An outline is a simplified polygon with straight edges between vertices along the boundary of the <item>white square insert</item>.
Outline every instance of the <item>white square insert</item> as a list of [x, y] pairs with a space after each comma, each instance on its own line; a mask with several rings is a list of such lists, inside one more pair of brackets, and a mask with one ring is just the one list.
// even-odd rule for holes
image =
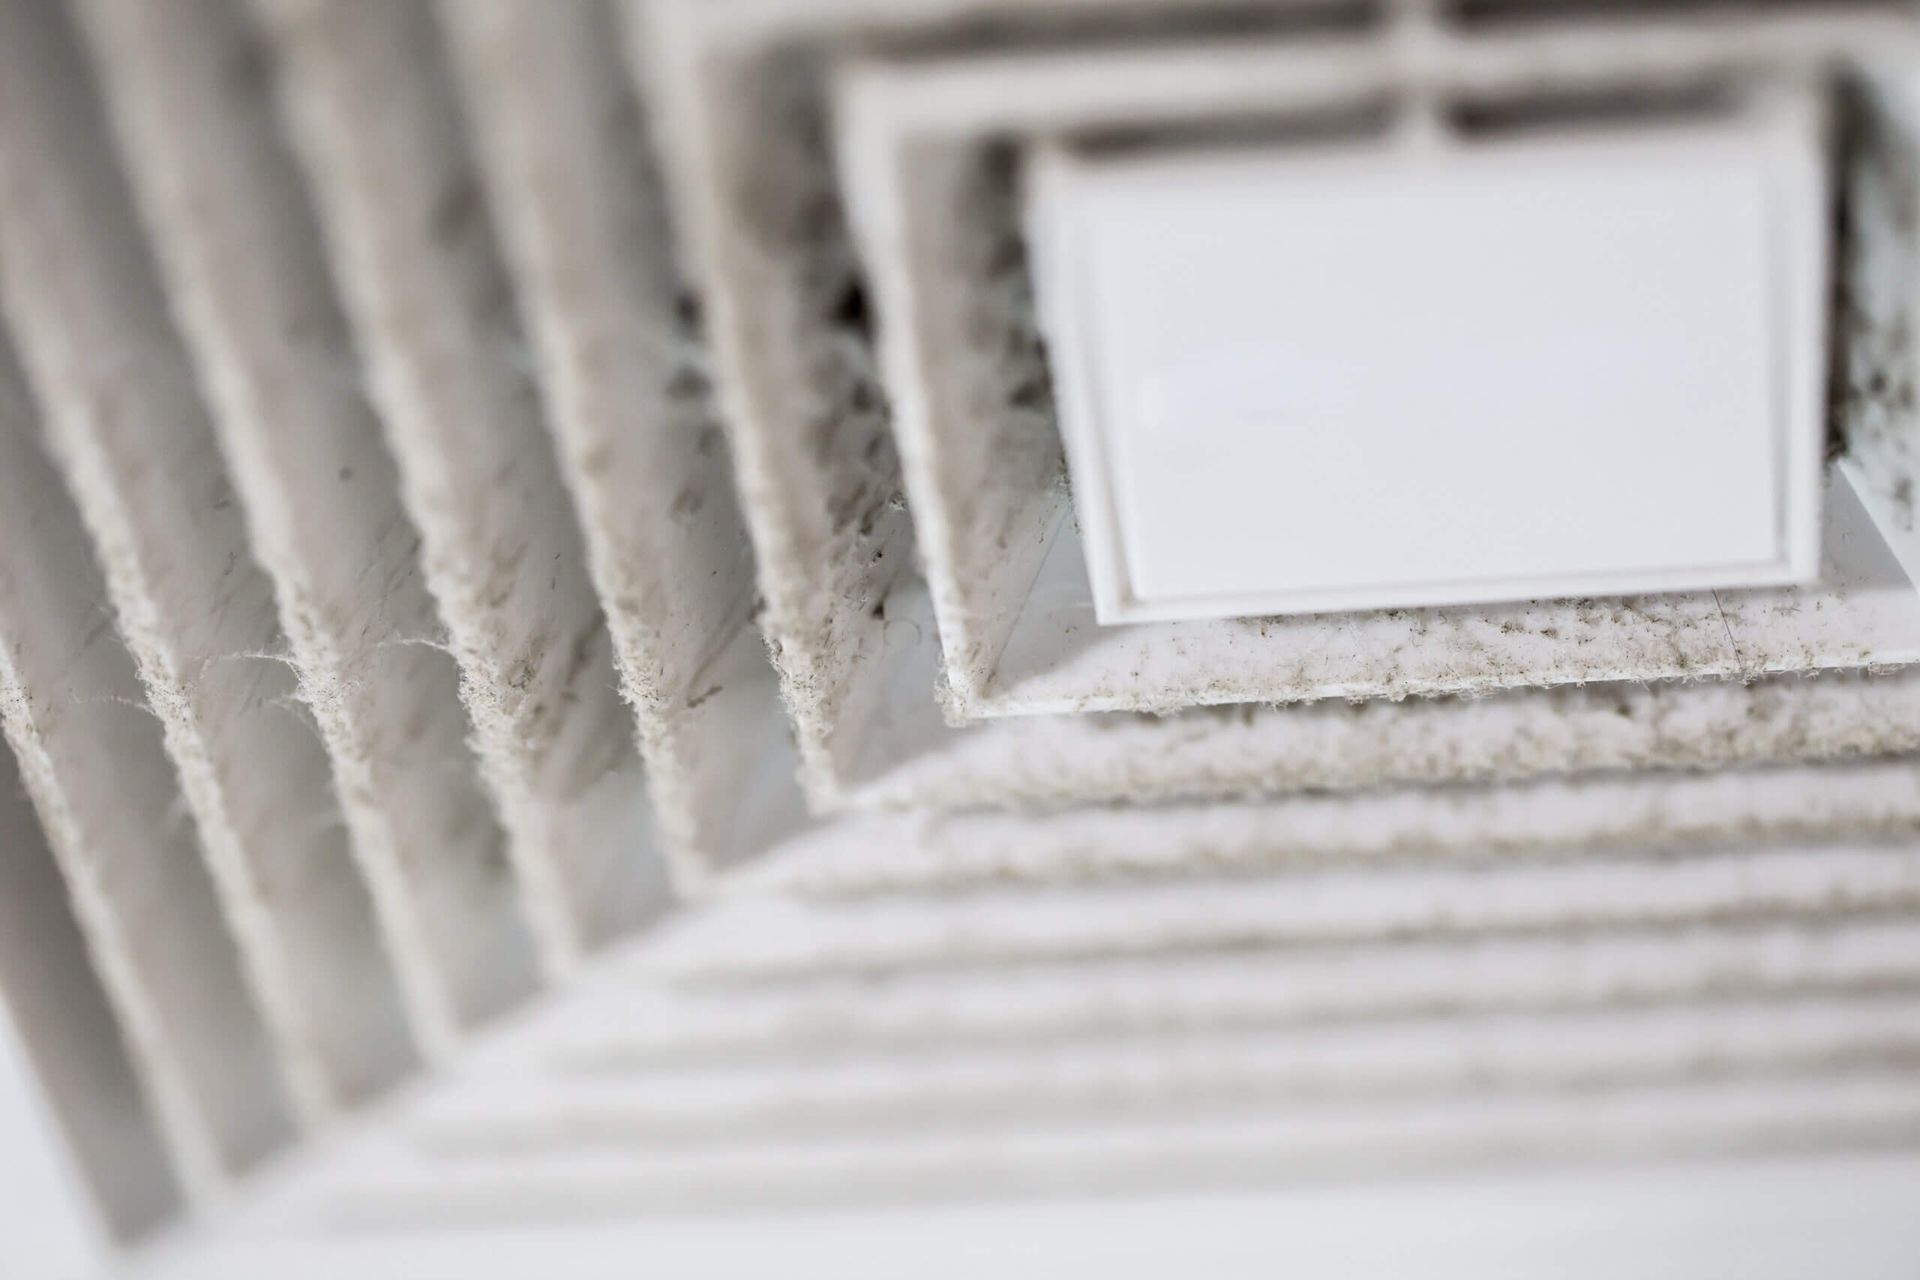
[[1220, 152], [1037, 153], [1029, 193], [1030, 249], [1097, 614], [1103, 624], [1785, 584], [1818, 573], [1826, 234], [1825, 138], [1809, 95], [1721, 122], [1485, 139]]

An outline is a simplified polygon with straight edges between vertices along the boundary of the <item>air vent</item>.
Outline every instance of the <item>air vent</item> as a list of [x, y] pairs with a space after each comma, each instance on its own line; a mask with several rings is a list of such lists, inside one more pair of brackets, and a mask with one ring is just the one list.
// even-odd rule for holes
[[[1904, 18], [1887, 12], [1641, 15], [1623, 24], [1544, 23], [1530, 34], [1466, 39], [1410, 17], [1411, 27], [1221, 40], [1181, 36], [1177, 17], [1151, 41], [1022, 44], [1017, 22], [942, 59], [930, 30], [907, 57], [885, 52], [895, 25], [856, 6], [814, 15], [807, 49], [837, 41], [846, 57], [804, 59], [794, 26], [724, 14], [703, 17], [662, 9], [657, 60], [674, 189], [714, 303], [716, 352], [741, 402], [732, 422], [776, 645], [818, 804], [975, 802], [1015, 771], [1044, 775], [1056, 804], [1101, 794], [1074, 752], [1047, 749], [1072, 729], [982, 722], [1009, 713], [1170, 712], [1198, 704], [1484, 692], [1505, 687], [1767, 673], [1905, 661], [1913, 594], [1849, 493], [1834, 493], [1835, 536], [1820, 572], [1847, 600], [1837, 613], [1761, 592], [1347, 618], [1096, 628], [1082, 554], [1071, 536], [1045, 356], [1035, 337], [1016, 193], [1024, 142], [1130, 133], [1136, 141], [1172, 128], [1189, 144], [1214, 119], [1249, 137], [1248, 121], [1371, 101], [1394, 85], [1453, 85], [1459, 102], [1588, 99], [1589, 116], [1627, 96], [1693, 104], [1692, 86], [1816, 79], [1869, 47], [1886, 52], [1912, 36]], [[862, 327], [835, 330], [831, 317], [864, 266], [879, 319], [878, 363], [861, 373]], [[1211, 794], [1218, 784], [1171, 761], [1130, 777], [1135, 796]], [[1227, 724], [1163, 724], [1167, 738], [1247, 735], [1275, 715], [1275, 737], [1305, 723], [1300, 713], [1253, 710]], [[900, 448], [912, 550], [888, 478], [891, 441], [870, 415], [882, 363]], [[964, 733], [901, 714], [901, 690], [931, 683]], [[835, 153], [855, 227], [851, 242], [823, 212], [838, 202], [823, 165]], [[1570, 68], [1557, 86], [1523, 69], [1534, 56]], [[907, 567], [924, 560], [928, 594]], [[1804, 614], [1824, 635], [1795, 634]]]
[[[23, 0], [0, 8], [0, 718], [7, 745], [0, 976], [17, 1040], [0, 1041], [0, 1103], [67, 1144], [47, 1162], [116, 1245], [196, 1217], [204, 1233], [101, 1265], [268, 1270], [291, 1249], [387, 1256], [394, 1228], [529, 1229], [685, 1211], [1296, 1180], [1424, 1169], [1860, 1148], [1920, 1142], [1920, 854], [1920, 555], [1911, 524], [1915, 16], [1904, 5], [968, 0], [347, 3], [343, 0]], [[1704, 307], [1640, 335], [1690, 397], [1702, 370], [1730, 386], [1665, 493], [1712, 492], [1701, 543], [1658, 537], [1651, 577], [1574, 579], [1564, 599], [1344, 595], [1367, 575], [1298, 557], [1276, 588], [1269, 556], [1189, 609], [1184, 562], [1153, 578], [1139, 510], [1103, 512], [1091, 476], [1139, 442], [1087, 404], [1108, 393], [1076, 290], [1155, 268], [1143, 235], [1097, 263], [1074, 256], [1138, 210], [1132, 184], [1176, 190], [1192, 226], [1308, 167], [1382, 161], [1467, 175], [1543, 164], [1575, 187], [1732, 227], [1778, 256], [1670, 279]], [[1188, 303], [1257, 346], [1272, 315], [1216, 270]], [[1536, 262], [1568, 299], [1618, 282], [1565, 261], [1569, 221]], [[1305, 225], [1335, 285], [1365, 267], [1341, 220]], [[1641, 189], [1653, 153], [1729, 186]], [[1751, 346], [1695, 350], [1696, 329], [1748, 323]], [[1168, 381], [1183, 412], [1207, 410], [1217, 380]], [[1504, 187], [1472, 208], [1474, 228], [1513, 213]]]

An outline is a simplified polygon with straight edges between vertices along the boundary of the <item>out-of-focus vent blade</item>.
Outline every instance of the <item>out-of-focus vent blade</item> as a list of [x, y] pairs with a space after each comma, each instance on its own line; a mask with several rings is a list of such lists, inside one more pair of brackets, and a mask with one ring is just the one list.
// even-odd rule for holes
[[752, 778], [771, 736], [762, 722], [773, 710], [751, 632], [752, 563], [734, 499], [727, 455], [707, 388], [693, 299], [677, 270], [640, 104], [623, 67], [620, 33], [608, 6], [454, 0], [439, 7], [502, 240], [540, 358], [542, 384], [566, 482], [580, 514], [587, 563], [605, 610], [626, 697], [633, 706], [664, 849], [682, 886], [695, 889], [754, 849], [736, 815], [749, 808], [791, 808], [753, 795]]
[[[31, 406], [11, 356], [0, 345], [0, 546], [33, 550], [0, 559], [0, 722], [63, 878], [71, 911], [119, 1024], [137, 1080], [191, 1194], [213, 1195], [288, 1135], [283, 1087], [181, 798], [158, 723], [120, 636], [79, 520], [51, 466], [40, 456]], [[28, 893], [36, 847], [24, 831], [5, 854]], [[9, 896], [7, 908], [28, 911], [33, 899]], [[48, 929], [55, 929], [61, 908], [49, 907]], [[34, 926], [23, 926], [22, 944], [35, 938]]]
[[482, 766], [500, 809], [532, 926], [550, 971], [565, 972], [591, 946], [658, 909], [664, 890], [648, 827], [645, 788], [627, 714], [617, 698], [607, 630], [582, 557], [581, 542], [545, 431], [511, 292], [431, 11], [425, 6], [264, 0], [255, 7], [268, 31], [292, 136], [312, 185], [341, 291], [400, 472], [403, 499], [422, 538], [422, 565], [448, 629]]
[[[74, 899], [10, 759], [0, 751], [0, 1035], [21, 1043], [58, 1121], [111, 1237], [124, 1240], [143, 1235], [180, 1209], [183, 1192], [148, 1101], [151, 1095], [124, 1042], [113, 1001], [101, 984], [86, 933], [74, 916]], [[0, 679], [0, 687], [12, 691], [14, 682]]]
[[341, 805], [421, 1047], [439, 1056], [449, 1053], [462, 1028], [528, 993], [535, 967], [498, 824], [493, 821], [467, 746], [454, 661], [442, 648], [438, 618], [421, 576], [416, 537], [401, 508], [395, 469], [368, 404], [297, 169], [277, 129], [265, 56], [237, 4], [153, 5], [107, 0], [82, 6], [127, 164], [246, 515], [252, 550], [273, 579], [292, 666], [330, 756]]
[[0, 209], [0, 293], [55, 456], [97, 544], [115, 611], [158, 712], [231, 927], [298, 1109], [314, 1119], [394, 1078], [412, 1056], [389, 969], [338, 815], [324, 750], [297, 706], [268, 582], [255, 566], [188, 357], [174, 329], [79, 55], [58, 6], [10, 5], [0, 45], [0, 167], [9, 197]]

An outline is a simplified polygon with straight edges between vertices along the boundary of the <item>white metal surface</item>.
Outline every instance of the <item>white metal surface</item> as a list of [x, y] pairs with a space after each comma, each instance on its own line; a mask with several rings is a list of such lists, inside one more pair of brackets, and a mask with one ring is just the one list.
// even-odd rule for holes
[[1098, 621], [1263, 615], [1770, 585], [1813, 579], [1818, 567], [1817, 474], [1824, 442], [1825, 155], [1816, 101], [1801, 94], [1792, 112], [1724, 122], [1484, 141], [1358, 142], [1109, 157], [1050, 151], [1030, 171], [1029, 243]]

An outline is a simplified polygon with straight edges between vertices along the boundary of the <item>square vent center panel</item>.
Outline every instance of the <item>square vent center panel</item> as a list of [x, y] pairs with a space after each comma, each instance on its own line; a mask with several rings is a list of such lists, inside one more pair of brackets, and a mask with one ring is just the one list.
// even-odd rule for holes
[[1811, 95], [1773, 98], [1727, 119], [1490, 136], [1404, 135], [1333, 145], [1105, 153], [1045, 148], [1034, 157], [1028, 211], [1035, 280], [1098, 619], [1114, 623], [1773, 585], [1807, 581], [1818, 571], [1826, 184], [1820, 114]]

